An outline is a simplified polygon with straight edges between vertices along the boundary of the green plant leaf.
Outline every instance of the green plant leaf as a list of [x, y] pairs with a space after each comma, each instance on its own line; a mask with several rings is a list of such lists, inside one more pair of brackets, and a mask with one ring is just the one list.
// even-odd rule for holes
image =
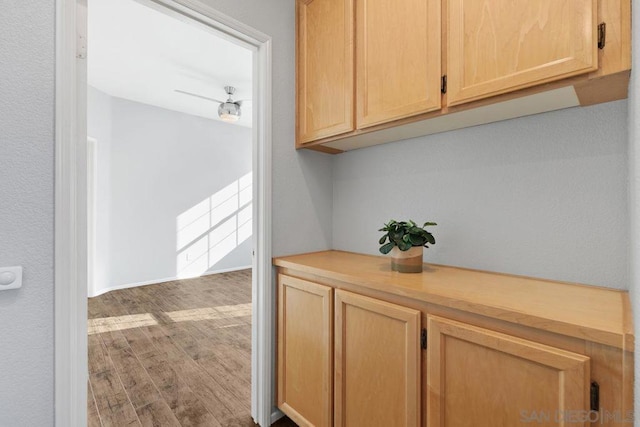
[[379, 251], [383, 254], [387, 254], [392, 250], [395, 245], [394, 243], [390, 242], [386, 244], [379, 248]]
[[409, 236], [412, 246], [421, 246], [425, 244], [426, 243], [426, 239], [422, 236], [421, 235], [417, 235], [412, 234], [410, 235]]
[[423, 226], [419, 227], [413, 220], [403, 221], [397, 221], [392, 219], [379, 230], [387, 233], [379, 239], [380, 244], [384, 244], [387, 240], [390, 241], [379, 250], [386, 254], [396, 245], [400, 250], [405, 251], [414, 246], [423, 246], [428, 248], [427, 243], [435, 244], [435, 239], [433, 235], [425, 229], [425, 227], [438, 225], [432, 221], [425, 222]]
[[395, 231], [395, 230], [389, 232], [389, 239], [397, 243], [402, 240], [404, 233], [401, 231]]
[[405, 251], [409, 250], [412, 246], [412, 244], [410, 243], [408, 243], [403, 240], [398, 243], [398, 246], [400, 250]]

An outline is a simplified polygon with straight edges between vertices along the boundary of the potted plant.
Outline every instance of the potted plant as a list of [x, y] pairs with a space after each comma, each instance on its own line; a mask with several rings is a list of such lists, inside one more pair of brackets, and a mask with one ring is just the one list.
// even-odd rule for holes
[[382, 254], [387, 254], [391, 252], [392, 261], [391, 266], [392, 270], [405, 273], [415, 273], [422, 272], [423, 256], [423, 247], [428, 248], [427, 244], [435, 244], [435, 238], [430, 232], [426, 230], [426, 227], [438, 225], [434, 222], [425, 222], [421, 228], [412, 220], [399, 222], [391, 219], [384, 227], [379, 230], [386, 233], [379, 239], [379, 244], [382, 245], [379, 249]]

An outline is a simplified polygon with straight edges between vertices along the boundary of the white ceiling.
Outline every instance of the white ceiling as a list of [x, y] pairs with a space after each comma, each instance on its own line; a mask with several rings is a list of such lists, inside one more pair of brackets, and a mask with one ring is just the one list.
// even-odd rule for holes
[[[179, 89], [226, 101], [224, 86], [229, 85], [237, 88], [234, 99], [252, 99], [252, 52], [221, 37], [203, 25], [178, 19], [162, 11], [131, 0], [88, 0], [88, 84], [110, 95], [185, 113], [218, 120], [217, 103], [174, 92]], [[236, 124], [251, 127], [252, 103], [246, 101], [242, 107], [242, 117]]]

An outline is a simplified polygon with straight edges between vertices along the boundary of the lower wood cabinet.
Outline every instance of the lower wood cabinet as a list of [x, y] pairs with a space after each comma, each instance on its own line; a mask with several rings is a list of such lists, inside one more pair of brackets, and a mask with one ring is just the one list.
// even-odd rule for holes
[[[300, 426], [418, 426], [420, 421], [420, 311], [341, 290], [335, 290], [335, 317], [332, 317], [332, 291], [330, 287], [280, 274], [279, 279], [278, 324], [278, 407]], [[335, 342], [333, 327], [335, 319]]]
[[[428, 315], [426, 329], [428, 334], [426, 376], [421, 375], [421, 311], [396, 304], [281, 274], [279, 278], [278, 334], [278, 407], [300, 426], [370, 427], [419, 426], [424, 411], [427, 427], [508, 427], [534, 424], [538, 426], [588, 426], [590, 405], [590, 357], [454, 320]], [[426, 408], [421, 406], [421, 382], [427, 380]]]
[[420, 311], [341, 290], [335, 290], [335, 420], [334, 426], [405, 426], [418, 427], [420, 420]]
[[482, 427], [534, 425], [539, 426], [556, 426], [560, 425], [583, 426], [589, 425], [590, 359], [585, 356], [459, 322], [429, 315], [427, 326], [429, 333], [427, 376], [428, 390], [427, 427]]
[[333, 290], [329, 287], [279, 274], [278, 326], [278, 407], [300, 426], [331, 426], [333, 417], [332, 386], [333, 371], [332, 367], [333, 329], [333, 305], [332, 296]]
[[388, 259], [334, 251], [277, 258], [278, 273], [278, 407], [300, 426], [377, 427], [486, 427], [559, 426], [572, 427], [632, 425], [633, 415], [633, 358], [634, 339], [627, 292], [434, 265], [421, 274], [402, 274], [390, 270]]

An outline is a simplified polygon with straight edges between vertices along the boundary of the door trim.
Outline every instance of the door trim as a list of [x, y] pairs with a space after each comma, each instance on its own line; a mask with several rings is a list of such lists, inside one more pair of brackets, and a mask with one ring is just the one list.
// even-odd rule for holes
[[[86, 37], [87, 33], [86, 0], [56, 0], [55, 141], [55, 233], [54, 336], [54, 395], [55, 425], [61, 427], [86, 425], [87, 373], [87, 225], [86, 150]], [[144, 0], [144, 4], [165, 8], [171, 13], [203, 23], [231, 40], [254, 50], [253, 70], [254, 88], [253, 166], [254, 176], [254, 247], [256, 255], [253, 260], [254, 280], [252, 287], [252, 307], [254, 319], [252, 327], [252, 394], [251, 413], [257, 424], [267, 426], [278, 413], [273, 413], [274, 377], [274, 316], [275, 296], [272, 291], [273, 273], [271, 266], [271, 145], [272, 120], [271, 115], [272, 91], [271, 82], [272, 56], [271, 37], [227, 16], [196, 0]]]

